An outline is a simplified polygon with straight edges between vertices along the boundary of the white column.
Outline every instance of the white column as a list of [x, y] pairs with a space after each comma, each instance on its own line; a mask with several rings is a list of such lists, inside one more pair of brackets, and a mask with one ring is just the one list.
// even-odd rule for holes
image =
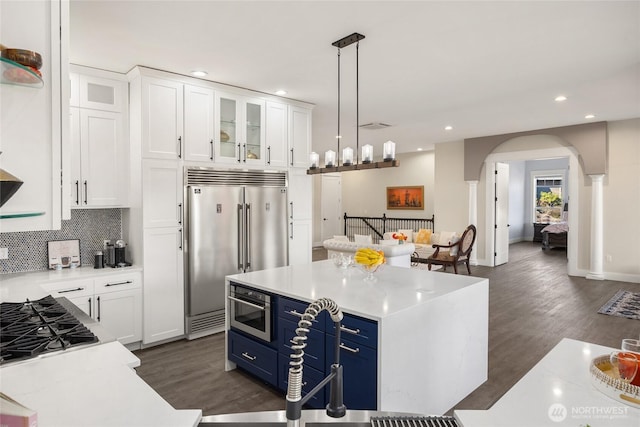
[[589, 175], [592, 182], [591, 209], [591, 241], [590, 264], [590, 271], [585, 278], [599, 280], [604, 280], [603, 267], [603, 177], [602, 173], [597, 175]]
[[[468, 208], [469, 224], [472, 224], [476, 226], [476, 234], [479, 229], [477, 222], [477, 189], [478, 181], [466, 181], [468, 185], [469, 189], [468, 197], [469, 195]], [[470, 264], [475, 266], [478, 265], [477, 256], [477, 234], [476, 236], [476, 240], [474, 243], [473, 247], [469, 261]]]

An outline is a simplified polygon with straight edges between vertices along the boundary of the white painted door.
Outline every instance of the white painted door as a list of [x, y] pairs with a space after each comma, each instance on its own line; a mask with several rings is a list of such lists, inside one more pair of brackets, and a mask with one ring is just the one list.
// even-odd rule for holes
[[287, 105], [280, 103], [269, 101], [266, 104], [266, 134], [265, 138], [266, 150], [266, 165], [273, 167], [281, 167], [283, 168], [287, 166], [287, 115], [288, 109]]
[[322, 175], [321, 213], [322, 215], [321, 236], [323, 241], [327, 239], [331, 238], [335, 235], [340, 235], [344, 234], [343, 219], [341, 200], [341, 177], [338, 175]]
[[213, 90], [196, 86], [184, 85], [184, 116], [183, 120], [184, 126], [184, 146], [183, 150], [187, 161], [200, 161], [210, 163], [214, 161], [214, 100], [215, 95]]
[[142, 84], [142, 110], [143, 114], [142, 137], [142, 158], [171, 159], [180, 159], [182, 155], [183, 109], [183, 85], [177, 82], [161, 79], [144, 77]]
[[495, 240], [494, 247], [494, 266], [508, 263], [509, 239], [508, 221], [509, 189], [509, 165], [506, 163], [496, 163], [495, 176], [495, 232], [494, 236]]
[[306, 168], [310, 165], [309, 160], [311, 149], [312, 115], [311, 110], [295, 106], [291, 106], [289, 110], [289, 147], [290, 151], [289, 156], [289, 166], [296, 167]]

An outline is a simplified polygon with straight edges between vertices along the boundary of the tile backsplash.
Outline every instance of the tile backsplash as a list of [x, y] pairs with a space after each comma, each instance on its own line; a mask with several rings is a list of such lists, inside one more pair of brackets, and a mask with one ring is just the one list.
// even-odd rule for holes
[[71, 210], [71, 220], [62, 221], [61, 230], [55, 230], [6, 233], [0, 233], [0, 247], [8, 249], [8, 259], [0, 261], [0, 274], [46, 270], [48, 265], [47, 242], [53, 240], [61, 240], [80, 239], [80, 256], [82, 265], [93, 265], [95, 251], [103, 249], [103, 240], [109, 239], [113, 242], [122, 238], [122, 209], [85, 209], [83, 210]]

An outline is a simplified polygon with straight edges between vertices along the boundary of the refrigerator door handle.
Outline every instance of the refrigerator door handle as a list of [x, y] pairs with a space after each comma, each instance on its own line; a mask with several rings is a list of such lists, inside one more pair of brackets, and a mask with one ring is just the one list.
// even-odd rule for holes
[[238, 243], [237, 248], [238, 269], [243, 271], [244, 267], [243, 256], [242, 252], [243, 246], [242, 234], [243, 216], [243, 205], [238, 203], [237, 220], [237, 239]]
[[246, 204], [246, 225], [245, 229], [246, 237], [246, 246], [245, 250], [246, 264], [245, 268], [248, 269], [251, 267], [251, 204]]

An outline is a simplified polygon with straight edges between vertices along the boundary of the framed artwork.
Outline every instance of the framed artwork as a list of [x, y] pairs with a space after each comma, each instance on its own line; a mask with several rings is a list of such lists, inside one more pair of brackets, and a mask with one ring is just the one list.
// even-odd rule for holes
[[387, 209], [390, 210], [396, 209], [413, 210], [424, 210], [424, 186], [405, 186], [403, 187], [387, 187], [386, 191]]
[[72, 240], [50, 241], [48, 243], [48, 265], [50, 269], [63, 268], [76, 267], [80, 267], [80, 240], [78, 239]]

